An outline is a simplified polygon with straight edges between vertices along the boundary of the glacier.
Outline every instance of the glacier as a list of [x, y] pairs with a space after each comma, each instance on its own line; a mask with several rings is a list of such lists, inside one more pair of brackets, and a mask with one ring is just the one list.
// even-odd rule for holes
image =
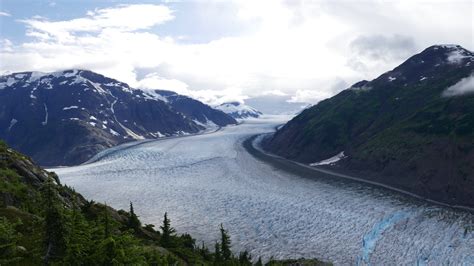
[[85, 164], [73, 167], [50, 169], [58, 174], [63, 183], [73, 187], [87, 198], [106, 203], [118, 209], [128, 209], [129, 201], [133, 201], [135, 209], [143, 223], [161, 224], [165, 211], [179, 233], [190, 233], [199, 243], [203, 242], [211, 247], [219, 237], [218, 227], [222, 223], [232, 236], [232, 247], [234, 251], [248, 250], [254, 258], [316, 258], [331, 261], [337, 265], [451, 264], [462, 265], [474, 265], [474, 215], [468, 212], [435, 205], [380, 188], [342, 179], [306, 178], [294, 175], [257, 160], [243, 148], [242, 142], [252, 135], [271, 132], [289, 117], [267, 116], [261, 119], [249, 120], [239, 125], [226, 127], [218, 131], [199, 135], [138, 141], [106, 150]]

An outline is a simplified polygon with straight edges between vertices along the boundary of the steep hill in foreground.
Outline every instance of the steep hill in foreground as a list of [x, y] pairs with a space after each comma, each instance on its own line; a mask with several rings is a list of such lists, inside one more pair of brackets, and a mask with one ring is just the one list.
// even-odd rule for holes
[[[196, 244], [196, 240], [188, 234], [177, 235], [166, 217], [160, 231], [155, 230], [153, 225], [142, 226], [131, 205], [130, 212], [115, 209], [85, 199], [71, 188], [61, 185], [57, 176], [38, 167], [27, 157], [10, 149], [0, 140], [0, 265], [180, 265], [251, 265], [250, 256], [246, 251], [236, 256], [230, 252], [231, 241], [225, 230], [221, 228], [221, 239], [216, 242], [217, 252], [211, 252], [205, 247]], [[287, 261], [270, 261], [268, 265], [328, 265], [317, 260], [289, 260]]]
[[435, 200], [474, 207], [474, 53], [457, 45], [438, 45], [427, 48], [419, 54], [413, 56], [399, 66], [371, 81], [362, 81], [334, 96], [304, 111], [289, 122], [264, 143], [266, 149], [281, 156], [303, 162], [348, 172], [364, 178], [401, 188]]

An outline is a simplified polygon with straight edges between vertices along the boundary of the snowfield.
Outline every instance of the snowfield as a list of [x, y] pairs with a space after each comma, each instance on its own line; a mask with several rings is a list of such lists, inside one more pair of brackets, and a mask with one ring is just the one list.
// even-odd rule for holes
[[63, 183], [72, 186], [89, 199], [106, 203], [116, 208], [128, 210], [129, 201], [133, 201], [135, 210], [144, 223], [161, 224], [163, 213], [167, 211], [174, 227], [181, 233], [188, 232], [200, 242], [212, 245], [218, 237], [218, 227], [221, 222], [230, 232], [234, 251], [246, 249], [256, 258], [260, 255], [267, 260], [272, 254], [276, 258], [316, 257], [339, 265], [358, 264], [390, 265], [399, 264], [437, 264], [474, 265], [474, 240], [473, 227], [474, 215], [422, 202], [385, 190], [353, 182], [320, 178], [304, 178], [279, 170], [256, 159], [242, 147], [242, 141], [252, 135], [271, 131], [284, 120], [278, 117], [267, 117], [222, 129], [214, 133], [152, 141], [143, 141], [110, 149], [97, 156], [97, 160], [92, 163], [75, 167], [51, 169], [59, 175]]

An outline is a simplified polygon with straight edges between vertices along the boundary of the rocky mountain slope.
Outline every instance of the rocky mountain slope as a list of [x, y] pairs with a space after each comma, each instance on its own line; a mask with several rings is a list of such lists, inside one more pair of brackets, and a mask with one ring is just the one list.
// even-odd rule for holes
[[192, 98], [182, 95], [176, 93], [172, 91], [160, 90], [154, 90], [153, 92], [160, 96], [175, 110], [185, 115], [186, 117], [191, 119], [195, 122], [200, 125], [207, 126], [224, 126], [233, 124], [237, 124], [237, 121], [231, 116], [221, 111]]
[[262, 114], [261, 112], [249, 106], [239, 102], [230, 102], [228, 103], [224, 103], [218, 106], [216, 106], [216, 109], [220, 110], [226, 113], [236, 119], [257, 118]]
[[348, 172], [364, 178], [401, 188], [435, 200], [474, 207], [474, 53], [456, 45], [436, 45], [428, 48], [418, 54], [413, 56], [399, 66], [371, 81], [361, 81], [331, 98], [327, 99], [304, 111], [289, 122], [263, 143], [266, 149], [281, 156], [303, 162]]
[[[0, 77], [0, 137], [13, 147], [31, 156], [39, 163], [46, 166], [59, 165], [71, 165], [83, 162], [101, 150], [130, 140], [194, 133], [205, 129], [205, 125], [195, 122], [195, 117], [190, 117], [175, 109], [160, 95], [131, 88], [126, 84], [87, 70], [69, 70], [51, 73], [23, 72]], [[235, 122], [228, 117], [217, 121], [222, 125]], [[195, 110], [194, 114], [198, 115], [200, 110]]]

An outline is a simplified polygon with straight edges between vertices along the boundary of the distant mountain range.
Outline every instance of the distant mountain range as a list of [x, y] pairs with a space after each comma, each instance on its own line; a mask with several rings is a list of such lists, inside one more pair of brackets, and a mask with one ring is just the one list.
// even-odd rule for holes
[[125, 142], [140, 139], [196, 133], [212, 126], [223, 126], [237, 123], [233, 118], [198, 101], [170, 92], [145, 91], [132, 88], [124, 83], [90, 71], [76, 69], [50, 73], [28, 72], [16, 73], [0, 77], [0, 138], [16, 149], [30, 156], [43, 166], [68, 165], [82, 163], [101, 150]]
[[262, 115], [262, 113], [254, 108], [239, 102], [228, 102], [215, 107], [217, 109], [222, 111], [236, 119], [258, 118], [258, 117]]
[[191, 117], [194, 122], [205, 127], [214, 126], [225, 126], [231, 124], [237, 124], [237, 121], [231, 116], [220, 110], [215, 109], [199, 101], [189, 97], [175, 93], [176, 92], [161, 90], [154, 90], [153, 92], [159, 95], [175, 110], [183, 114], [187, 117]]
[[327, 99], [304, 111], [286, 124], [264, 143], [265, 148], [274, 153], [297, 161], [350, 173], [363, 178], [397, 187], [432, 199], [455, 204], [474, 206], [474, 54], [458, 45], [435, 45], [410, 58], [399, 66], [371, 81], [361, 81], [331, 98]]

